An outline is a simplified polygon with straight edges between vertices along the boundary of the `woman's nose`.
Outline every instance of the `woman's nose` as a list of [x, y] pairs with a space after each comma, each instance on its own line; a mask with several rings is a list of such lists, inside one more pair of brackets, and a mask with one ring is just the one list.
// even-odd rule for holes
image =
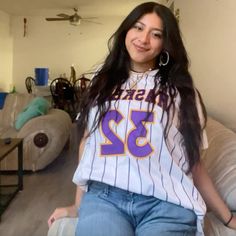
[[150, 38], [149, 39], [149, 35], [148, 32], [143, 31], [140, 36], [140, 41], [143, 43], [148, 43]]

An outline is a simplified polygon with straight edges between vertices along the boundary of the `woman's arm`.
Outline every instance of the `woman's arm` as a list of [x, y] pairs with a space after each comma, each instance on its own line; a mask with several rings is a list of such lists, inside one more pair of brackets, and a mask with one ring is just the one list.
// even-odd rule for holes
[[226, 223], [230, 220], [228, 227], [233, 228], [231, 229], [236, 229], [236, 217], [233, 217], [231, 221], [230, 219], [232, 214], [231, 213], [228, 207], [220, 196], [216, 189], [205, 168], [203, 163], [199, 163], [194, 166], [192, 170], [193, 177], [194, 183], [198, 190], [202, 196], [209, 210], [210, 209], [224, 224]]
[[83, 192], [79, 186], [77, 186], [76, 193], [76, 195], [75, 204], [71, 205], [66, 207], [56, 208], [49, 218], [48, 221], [48, 226], [50, 227], [54, 221], [60, 218], [67, 217], [75, 217], [79, 216], [77, 214], [78, 208], [80, 204], [80, 201], [83, 195]]
[[[78, 185], [76, 189], [75, 203], [71, 205], [66, 207], [56, 208], [52, 214], [50, 216], [48, 220], [48, 226], [50, 227], [54, 221], [60, 218], [67, 217], [77, 217], [77, 211], [80, 205], [81, 199], [82, 197], [84, 192], [83, 191]], [[78, 158], [78, 161], [80, 161], [84, 148], [85, 143], [87, 136], [87, 131], [85, 131], [84, 135], [80, 143]]]

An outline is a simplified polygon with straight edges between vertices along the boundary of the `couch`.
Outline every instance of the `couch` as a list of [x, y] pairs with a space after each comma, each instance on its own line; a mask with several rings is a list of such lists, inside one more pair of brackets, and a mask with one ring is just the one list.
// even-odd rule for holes
[[[0, 111], [0, 138], [4, 138], [8, 137], [15, 138], [23, 138], [23, 170], [35, 171], [43, 169], [55, 159], [59, 155], [69, 138], [72, 123], [69, 115], [63, 110], [49, 108], [46, 114], [35, 117], [29, 120], [18, 130], [15, 127], [17, 117], [24, 109], [35, 97], [33, 94], [25, 94], [13, 93], [7, 95], [5, 99], [3, 108]], [[1, 170], [17, 170], [17, 158], [15, 158], [17, 154], [17, 149], [1, 161]]]
[[[214, 119], [209, 117], [208, 120], [206, 130], [208, 138], [209, 146], [202, 154], [202, 158], [209, 173], [219, 192], [232, 211], [233, 210], [236, 210], [236, 134], [230, 130]], [[206, 236], [236, 236], [236, 231], [226, 227], [210, 212], [206, 213], [204, 229]], [[75, 228], [78, 218], [63, 218], [55, 221], [50, 228], [48, 232], [48, 236], [71, 236], [75, 234]]]

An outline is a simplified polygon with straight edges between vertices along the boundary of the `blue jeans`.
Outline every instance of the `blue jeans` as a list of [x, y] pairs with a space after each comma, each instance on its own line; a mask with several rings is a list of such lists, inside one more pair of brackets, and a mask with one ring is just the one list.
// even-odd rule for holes
[[163, 201], [151, 196], [145, 196], [133, 193], [98, 182], [90, 182], [88, 190], [84, 195], [82, 199], [79, 211], [79, 218], [76, 230], [76, 236], [184, 236], [194, 236], [196, 232], [196, 216], [194, 212], [177, 205]]

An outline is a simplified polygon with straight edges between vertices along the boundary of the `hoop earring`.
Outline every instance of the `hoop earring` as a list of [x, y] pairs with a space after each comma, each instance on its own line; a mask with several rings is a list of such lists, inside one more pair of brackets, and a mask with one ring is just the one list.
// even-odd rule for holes
[[159, 66], [166, 66], [169, 62], [169, 55], [168, 51], [165, 50], [161, 52], [159, 63]]

